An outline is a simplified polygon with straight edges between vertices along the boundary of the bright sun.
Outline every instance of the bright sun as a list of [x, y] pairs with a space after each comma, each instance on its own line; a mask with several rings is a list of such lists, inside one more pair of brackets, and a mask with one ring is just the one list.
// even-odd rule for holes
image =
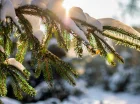
[[71, 9], [73, 5], [66, 0], [64, 0], [63, 5], [63, 6], [66, 10], [66, 14], [68, 15], [69, 13], [70, 7]]

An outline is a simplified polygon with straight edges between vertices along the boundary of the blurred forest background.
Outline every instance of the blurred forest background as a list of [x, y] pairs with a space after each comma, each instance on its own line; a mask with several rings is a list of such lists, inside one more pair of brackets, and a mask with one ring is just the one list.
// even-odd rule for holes
[[[125, 60], [125, 64], [119, 64], [119, 63], [114, 67], [109, 66], [105, 61], [103, 58], [97, 56], [93, 57], [87, 55], [89, 54], [85, 52], [85, 53], [82, 59], [76, 57], [76, 55], [72, 53], [74, 51], [73, 47], [72, 49], [68, 54], [63, 51], [65, 50], [58, 48], [57, 43], [55, 39], [52, 39], [52, 41], [49, 46], [48, 49], [53, 53], [64, 60], [65, 61], [71, 64], [79, 73], [79, 77], [76, 79], [77, 85], [74, 87], [70, 85], [59, 77], [58, 75], [55, 75], [54, 86], [53, 88], [49, 88], [49, 85], [43, 80], [43, 76], [42, 75], [39, 79], [35, 79], [34, 76], [31, 77], [29, 82], [37, 91], [37, 95], [34, 97], [30, 97], [26, 95], [22, 101], [18, 101], [14, 98], [12, 90], [10, 84], [8, 87], [8, 97], [2, 98], [1, 98], [4, 103], [7, 104], [25, 104], [23, 103], [30, 104], [140, 104], [140, 52], [138, 52], [132, 49], [124, 47], [125, 46], [115, 46], [115, 47], [117, 51]], [[125, 22], [125, 20], [130, 21], [132, 20], [132, 22], [129, 22], [136, 30], [140, 32], [140, 0], [118, 0], [119, 9], [121, 14], [120, 16], [116, 15], [113, 16], [113, 18], [121, 20], [123, 22]], [[34, 72], [34, 68], [30, 67], [30, 53], [27, 53], [25, 63], [27, 67], [32, 69]], [[8, 82], [10, 79], [7, 82], [8, 85]]]

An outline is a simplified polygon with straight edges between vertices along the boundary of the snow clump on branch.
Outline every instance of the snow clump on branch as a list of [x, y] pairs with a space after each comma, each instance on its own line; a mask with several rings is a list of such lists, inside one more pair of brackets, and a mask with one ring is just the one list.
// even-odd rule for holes
[[18, 19], [16, 15], [14, 7], [11, 1], [9, 0], [1, 0], [1, 2], [2, 6], [0, 12], [1, 10], [0, 15], [0, 21], [3, 21], [5, 26], [6, 24], [6, 18], [7, 16], [11, 17], [15, 24], [19, 27], [20, 31], [22, 31], [21, 27], [18, 21]]
[[89, 44], [89, 42], [87, 38], [86, 37], [86, 36], [82, 30], [80, 30], [80, 29], [71, 18], [66, 16], [66, 11], [62, 6], [62, 4], [63, 0], [45, 0], [47, 1], [43, 0], [33, 0], [31, 4], [34, 5], [35, 5], [43, 9], [47, 9], [53, 12], [60, 20], [63, 24], [65, 26], [69, 28], [70, 29], [84, 41], [88, 44]]

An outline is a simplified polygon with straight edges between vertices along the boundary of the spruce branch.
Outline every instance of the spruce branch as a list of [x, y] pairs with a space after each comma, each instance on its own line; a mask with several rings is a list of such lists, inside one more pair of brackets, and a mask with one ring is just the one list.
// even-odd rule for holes
[[23, 92], [25, 92], [25, 93], [30, 95], [31, 96], [35, 96], [36, 94], [36, 92], [34, 88], [30, 86], [26, 80], [24, 79], [18, 74], [14, 72], [13, 73], [13, 78], [18, 81], [18, 85]]
[[[27, 83], [27, 79], [29, 79], [30, 73], [24, 68], [21, 69], [17, 66], [7, 62], [13, 50], [13, 43], [10, 37], [14, 29], [19, 29], [16, 32], [18, 35], [17, 47], [18, 51], [16, 54], [16, 62], [21, 64], [24, 60], [24, 56], [28, 50], [32, 50], [32, 64], [36, 65], [35, 76], [39, 77], [42, 72], [44, 77], [44, 78], [47, 83], [52, 86], [53, 77], [53, 72], [57, 71], [56, 72], [63, 78], [71, 84], [74, 85], [76, 84], [74, 79], [79, 74], [75, 70], [71, 68], [69, 64], [64, 62], [56, 56], [46, 49], [51, 38], [54, 37], [56, 38], [59, 45], [61, 47], [68, 51], [70, 47], [73, 37], [75, 44], [75, 51], [79, 57], [82, 57], [83, 49], [83, 43], [87, 49], [92, 55], [99, 54], [105, 58], [110, 64], [115, 65], [114, 59], [111, 59], [110, 56], [111, 55], [124, 64], [124, 59], [105, 41], [105, 37], [110, 38], [120, 44], [128, 46], [136, 49], [140, 51], [140, 38], [139, 34], [134, 34], [138, 32], [132, 31], [134, 32], [127, 31], [127, 27], [122, 28], [111, 26], [103, 26], [103, 31], [100, 21], [91, 21], [94, 22], [99, 23], [100, 26], [94, 25], [89, 24], [90, 20], [87, 23], [76, 18], [71, 18], [72, 20], [78, 27], [85, 35], [79, 39], [80, 36], [76, 30], [77, 34], [72, 31], [76, 31], [71, 28], [71, 29], [67, 27], [59, 17], [51, 11], [47, 9], [45, 10], [39, 8], [39, 7], [32, 5], [25, 5], [27, 6], [22, 6], [16, 9], [16, 14], [19, 19], [20, 26], [15, 23], [11, 17], [7, 17], [5, 22], [7, 27], [3, 26], [3, 22], [0, 21], [0, 58], [1, 56], [0, 63], [0, 96], [6, 96], [7, 92], [6, 83], [6, 79], [9, 75], [12, 80], [12, 85], [14, 92], [15, 96], [19, 99], [23, 99], [23, 92], [32, 96], [36, 95], [36, 91]], [[34, 16], [38, 17], [42, 19], [43, 23], [46, 27], [47, 32], [45, 33], [45, 37], [42, 43], [40, 41], [34, 34], [33, 27], [29, 20], [26, 17], [26, 15]], [[82, 30], [82, 26], [86, 27], [86, 32]], [[116, 22], [114, 23], [122, 24], [122, 26], [127, 26], [120, 23]], [[86, 14], [89, 19], [91, 17]], [[21, 26], [24, 29], [21, 31]], [[72, 39], [70, 35], [73, 35]], [[78, 23], [81, 25], [76, 24]]]
[[[40, 52], [42, 53], [38, 53], [41, 54], [43, 57], [42, 56], [43, 60], [48, 60], [49, 59], [50, 66], [51, 65], [55, 66], [56, 70], [60, 76], [67, 80], [70, 84], [75, 85], [75, 82], [72, 77], [73, 76], [77, 77], [78, 73], [73, 69], [70, 67], [70, 65], [64, 62], [56, 56], [52, 54], [52, 53], [47, 50], [44, 51]], [[52, 72], [52, 69], [49, 65], [49, 69], [47, 67], [43, 68], [46, 69], [47, 68], [49, 70], [51, 70], [47, 73], [49, 74], [45, 73], [43, 73], [47, 75], [45, 75], [44, 75], [46, 79], [50, 78], [48, 79], [51, 81], [50, 79], [52, 79], [52, 77], [48, 77], [46, 76], [51, 76], [49, 73]], [[47, 65], [46, 62], [45, 65]]]
[[139, 51], [140, 49], [140, 45], [138, 43], [134, 43], [128, 40], [125, 40], [121, 38], [113, 36], [112, 34], [104, 32], [103, 35], [112, 39], [116, 41], [117, 42], [121, 43], [122, 45], [129, 46], [131, 48], [133, 48]]
[[59, 24], [54, 21], [54, 25], [56, 29], [54, 30], [56, 30], [55, 35], [56, 38], [60, 47], [64, 48], [67, 52], [68, 50], [67, 46], [63, 37], [63, 34], [59, 27]]
[[7, 76], [5, 72], [4, 74], [4, 70], [3, 72], [4, 68], [3, 70], [1, 66], [0, 69], [1, 67], [0, 74], [0, 96], [6, 96], [7, 92], [6, 80], [6, 76]]
[[42, 70], [43, 64], [42, 66], [43, 62], [43, 61], [39, 59], [37, 59], [37, 64], [36, 62], [37, 66], [36, 64], [35, 75], [35, 76], [37, 79], [40, 75]]
[[109, 45], [107, 44], [109, 43], [107, 43], [101, 38], [95, 34], [93, 33], [95, 37], [99, 38], [97, 39], [101, 39], [100, 40], [108, 49], [113, 55], [114, 53], [114, 55], [117, 59], [118, 60], [123, 63], [124, 63], [124, 61], [122, 57]]
[[74, 38], [74, 49], [78, 57], [82, 58], [83, 52], [82, 43], [83, 42], [79, 39]]
[[132, 39], [140, 40], [140, 36], [139, 36], [135, 34], [133, 34], [118, 27], [108, 26], [104, 26], [104, 28], [103, 26], [104, 30], [109, 30], [120, 33], [121, 34], [126, 36], [123, 37], [127, 36], [128, 38], [128, 36], [134, 38]]
[[16, 97], [20, 100], [23, 99], [23, 94], [22, 96], [23, 93], [19, 85], [17, 84], [19, 84], [17, 80], [12, 77], [11, 78], [12, 82], [11, 80], [11, 85], [13, 89], [13, 92], [15, 96]]
[[42, 64], [44, 64], [43, 73], [45, 81], [50, 85], [51, 88], [53, 85], [53, 81], [52, 83], [53, 79], [53, 70], [49, 59], [45, 59], [45, 62]]

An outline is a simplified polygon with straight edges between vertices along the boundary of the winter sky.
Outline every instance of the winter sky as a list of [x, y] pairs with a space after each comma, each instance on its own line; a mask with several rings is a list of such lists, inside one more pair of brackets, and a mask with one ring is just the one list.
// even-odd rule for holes
[[[129, 25], [134, 24], [140, 24], [138, 21], [140, 21], [140, 20], [130, 18], [130, 16], [126, 17], [128, 18], [122, 19], [121, 16], [121, 12], [122, 10], [118, 4], [118, 1], [120, 0], [64, 0], [64, 3], [65, 7], [70, 8], [73, 6], [77, 6], [82, 8], [84, 12], [85, 12], [91, 15], [92, 17], [97, 18], [106, 18], [110, 17], [113, 18], [111, 17], [115, 18], [114, 17], [120, 20]], [[124, 4], [125, 3], [129, 0], [123, 0]]]

